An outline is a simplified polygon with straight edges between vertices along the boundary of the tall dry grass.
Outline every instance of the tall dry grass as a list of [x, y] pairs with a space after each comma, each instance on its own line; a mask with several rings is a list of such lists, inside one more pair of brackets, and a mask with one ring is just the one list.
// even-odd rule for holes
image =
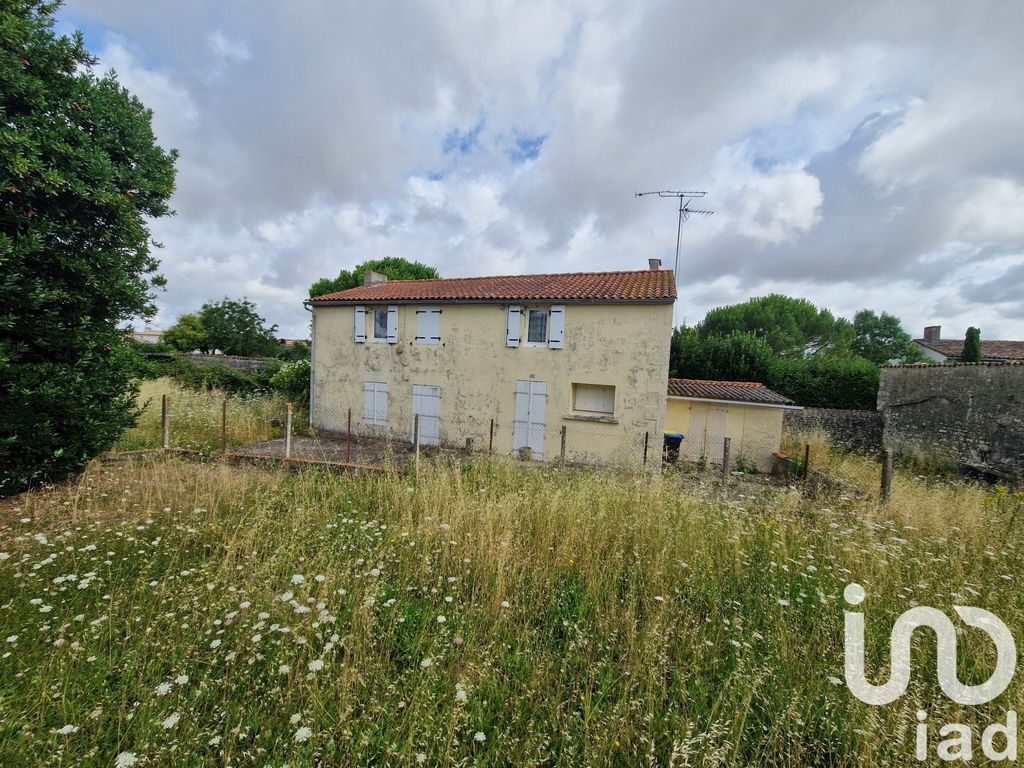
[[[927, 640], [920, 642], [918, 676], [901, 703], [878, 709], [855, 702], [842, 683], [842, 589], [853, 580], [866, 587], [871, 669], [884, 678], [889, 630], [896, 616], [911, 605], [977, 604], [995, 611], [1019, 634], [1024, 627], [1019, 529], [985, 491], [900, 475], [888, 510], [869, 500], [806, 501], [796, 489], [743, 484], [723, 499], [716, 489], [686, 486], [679, 478], [527, 469], [500, 462], [425, 465], [420, 478], [301, 473], [149, 458], [93, 466], [77, 485], [21, 498], [0, 531], [0, 619], [7, 642], [0, 668], [0, 765], [111, 765], [117, 758], [143, 765], [729, 765], [910, 765], [915, 711], [978, 725], [1021, 701], [1017, 683], [991, 707], [958, 711], [941, 697]], [[960, 661], [966, 678], [985, 678], [992, 650], [971, 635]], [[855, 477], [855, 466], [837, 457], [836, 469]]]
[[[283, 436], [282, 424], [287, 404], [284, 397], [276, 393], [264, 393], [253, 395], [227, 395], [221, 392], [200, 391], [181, 387], [168, 377], [142, 382], [138, 401], [142, 411], [137, 423], [133, 428], [126, 431], [114, 449], [120, 451], [159, 448], [162, 444], [162, 395], [168, 395], [170, 399], [170, 438], [172, 447], [206, 451], [211, 451], [219, 447], [221, 436], [222, 404], [227, 401], [227, 443], [229, 448], [249, 445]], [[303, 425], [305, 417], [296, 412], [295, 426]]]

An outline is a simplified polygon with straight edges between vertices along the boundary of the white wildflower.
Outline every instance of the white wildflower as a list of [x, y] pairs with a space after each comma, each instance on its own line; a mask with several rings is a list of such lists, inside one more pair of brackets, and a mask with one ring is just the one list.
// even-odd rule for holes
[[115, 768], [130, 768], [138, 763], [138, 758], [134, 753], [125, 751], [118, 754], [115, 759]]
[[306, 742], [310, 739], [312, 732], [310, 728], [306, 726], [301, 726], [295, 733], [293, 737], [294, 741], [300, 743]]
[[174, 681], [177, 685], [181, 686], [186, 685], [189, 681], [189, 676], [182, 674], [177, 676]]
[[486, 736], [482, 731], [477, 731], [474, 735], [474, 741], [481, 743], [486, 740]]
[[314, 673], [323, 669], [325, 664], [325, 662], [321, 659], [316, 659], [309, 662], [308, 666], [308, 670]]
[[162, 682], [156, 687], [155, 692], [157, 696], [165, 696], [171, 691], [172, 687], [168, 682]]
[[163, 729], [168, 730], [173, 728], [177, 725], [180, 720], [180, 713], [175, 712], [168, 717], [162, 721], [161, 725]]
[[291, 577], [291, 584], [296, 585], [302, 585], [305, 581], [305, 577], [301, 574], [296, 574]]

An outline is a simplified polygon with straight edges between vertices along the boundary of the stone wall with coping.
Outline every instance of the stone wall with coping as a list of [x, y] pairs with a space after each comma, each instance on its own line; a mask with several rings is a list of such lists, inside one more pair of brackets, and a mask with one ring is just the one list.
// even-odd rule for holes
[[883, 443], [897, 453], [919, 453], [944, 458], [961, 467], [967, 467], [1000, 477], [1024, 479], [1024, 363], [964, 363], [960, 364], [891, 366], [882, 369], [877, 407], [884, 420]]

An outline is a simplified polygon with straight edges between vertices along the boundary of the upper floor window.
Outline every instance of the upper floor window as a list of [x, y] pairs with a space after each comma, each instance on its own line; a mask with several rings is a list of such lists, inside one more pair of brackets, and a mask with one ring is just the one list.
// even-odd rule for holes
[[549, 311], [546, 309], [529, 309], [528, 314], [527, 337], [527, 343], [543, 346], [547, 345], [548, 341], [548, 333]]
[[440, 328], [440, 320], [442, 311], [440, 307], [421, 306], [416, 309], [417, 323], [417, 329], [415, 340], [417, 344], [428, 344], [435, 345], [441, 342]]
[[[554, 349], [564, 348], [565, 322], [565, 305], [553, 305], [546, 307], [524, 308], [518, 305], [510, 305], [507, 310], [506, 338], [505, 343], [507, 347], [518, 347], [522, 339], [530, 347], [548, 347]], [[525, 320], [525, 339], [521, 334], [523, 321]]]
[[354, 316], [354, 339], [358, 344], [367, 341], [366, 325], [368, 320], [372, 329], [370, 336], [374, 341], [398, 344], [398, 306], [376, 307], [354, 306], [353, 310]]
[[388, 316], [389, 312], [387, 308], [376, 308], [373, 312], [373, 337], [375, 341], [388, 341]]

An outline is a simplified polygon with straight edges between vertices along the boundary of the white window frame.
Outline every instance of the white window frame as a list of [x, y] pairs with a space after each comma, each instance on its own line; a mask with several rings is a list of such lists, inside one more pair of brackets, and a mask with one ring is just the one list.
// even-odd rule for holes
[[[373, 342], [377, 343], [398, 344], [397, 328], [398, 322], [398, 306], [393, 305], [391, 306], [374, 306], [369, 308], [370, 320], [372, 329], [370, 335]], [[378, 313], [385, 313], [385, 336], [377, 336], [377, 319]]]
[[[573, 400], [572, 405], [573, 410], [581, 413], [614, 416], [615, 411], [616, 389], [614, 385], [588, 383], [584, 382], [574, 382], [572, 385], [572, 396]], [[579, 397], [581, 388], [596, 388], [604, 390], [611, 390], [611, 410], [581, 407], [579, 401]]]
[[[387, 332], [388, 308], [381, 306], [377, 306], [370, 309], [370, 317], [372, 328], [370, 336], [375, 343], [387, 343], [388, 339]], [[377, 318], [379, 313], [383, 313], [385, 321], [384, 328], [384, 336], [378, 336]]]
[[[528, 347], [547, 347], [549, 342], [548, 335], [550, 328], [551, 317], [550, 308], [546, 307], [534, 307], [526, 309], [526, 331], [524, 345]], [[530, 319], [534, 313], [543, 313], [545, 317], [545, 325], [543, 339], [539, 341], [530, 340]]]
[[417, 325], [415, 343], [425, 345], [438, 345], [441, 341], [440, 323], [442, 311], [441, 307], [435, 306], [419, 306], [416, 310]]

